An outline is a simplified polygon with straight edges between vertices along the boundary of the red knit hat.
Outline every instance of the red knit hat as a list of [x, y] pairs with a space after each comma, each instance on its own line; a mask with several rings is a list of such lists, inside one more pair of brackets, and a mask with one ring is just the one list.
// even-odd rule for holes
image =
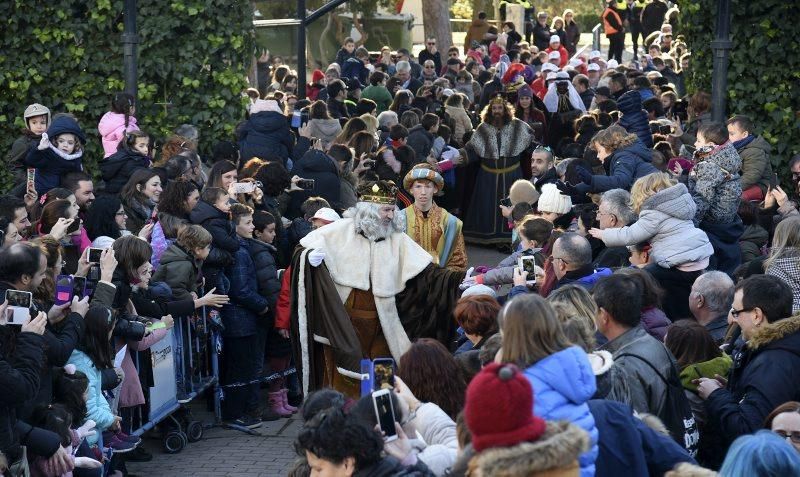
[[473, 379], [468, 386], [464, 411], [466, 424], [471, 432], [473, 448], [478, 452], [488, 448], [513, 446], [521, 442], [530, 442], [538, 440], [545, 431], [546, 425], [544, 420], [533, 415], [533, 390], [528, 380], [523, 376], [515, 365], [492, 363], [481, 370]]
[[312, 84], [320, 81], [324, 79], [326, 77], [325, 76], [324, 72], [318, 69], [317, 69], [312, 72]]

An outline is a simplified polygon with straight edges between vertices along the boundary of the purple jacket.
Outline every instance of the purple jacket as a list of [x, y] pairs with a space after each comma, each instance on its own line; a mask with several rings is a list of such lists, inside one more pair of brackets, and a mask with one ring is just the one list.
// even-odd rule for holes
[[642, 310], [641, 317], [641, 323], [646, 332], [658, 340], [663, 343], [668, 326], [672, 323], [662, 310], [656, 307], [647, 307]]

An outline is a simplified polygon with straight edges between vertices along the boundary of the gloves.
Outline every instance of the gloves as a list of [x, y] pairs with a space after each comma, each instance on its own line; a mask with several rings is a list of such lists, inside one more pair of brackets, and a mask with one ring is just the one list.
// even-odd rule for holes
[[50, 146], [50, 142], [47, 133], [43, 133], [39, 144], [37, 147], [38, 150], [45, 150], [49, 148]]
[[83, 425], [76, 429], [75, 430], [78, 436], [79, 440], [81, 440], [88, 436], [96, 435], [96, 429], [95, 431], [96, 423], [92, 419], [86, 421]]
[[320, 249], [316, 249], [309, 252], [307, 258], [308, 256], [308, 261], [310, 265], [314, 267], [318, 267], [323, 261], [326, 255], [324, 250]]
[[556, 184], [557, 189], [563, 194], [568, 196], [577, 195], [577, 191], [576, 187], [569, 183], [558, 180]]
[[593, 174], [588, 170], [582, 167], [576, 167], [576, 173], [581, 182], [587, 184], [592, 185]]

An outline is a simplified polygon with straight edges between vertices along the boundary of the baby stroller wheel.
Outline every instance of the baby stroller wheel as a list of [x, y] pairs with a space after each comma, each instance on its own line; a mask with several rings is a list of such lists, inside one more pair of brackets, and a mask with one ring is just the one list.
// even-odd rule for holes
[[186, 434], [189, 442], [197, 442], [203, 438], [204, 430], [202, 423], [198, 421], [191, 421], [188, 425]]
[[164, 437], [163, 444], [164, 449], [167, 454], [175, 454], [180, 452], [185, 447], [186, 443], [182, 437], [180, 432], [175, 431], [171, 431]]

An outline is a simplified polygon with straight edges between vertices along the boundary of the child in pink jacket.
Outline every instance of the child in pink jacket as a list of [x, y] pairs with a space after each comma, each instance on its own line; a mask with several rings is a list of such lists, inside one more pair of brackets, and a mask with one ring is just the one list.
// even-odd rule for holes
[[104, 158], [108, 157], [117, 152], [119, 144], [125, 137], [127, 132], [139, 129], [136, 118], [133, 116], [136, 110], [134, 97], [127, 93], [121, 92], [115, 94], [112, 99], [110, 111], [104, 114], [99, 123], [98, 130], [102, 138], [102, 143], [104, 150]]

